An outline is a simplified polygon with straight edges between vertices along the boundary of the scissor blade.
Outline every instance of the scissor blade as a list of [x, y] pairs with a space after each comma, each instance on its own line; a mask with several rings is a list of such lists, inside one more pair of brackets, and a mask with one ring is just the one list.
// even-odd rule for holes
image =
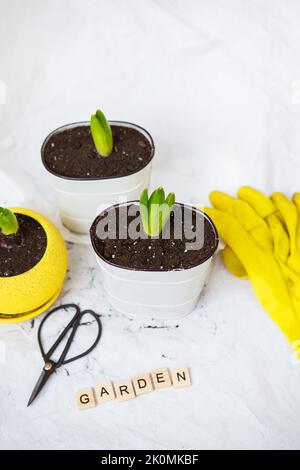
[[54, 370], [44, 370], [44, 368], [33, 390], [27, 405], [27, 408], [33, 402], [45, 384], [48, 380], [53, 371]]

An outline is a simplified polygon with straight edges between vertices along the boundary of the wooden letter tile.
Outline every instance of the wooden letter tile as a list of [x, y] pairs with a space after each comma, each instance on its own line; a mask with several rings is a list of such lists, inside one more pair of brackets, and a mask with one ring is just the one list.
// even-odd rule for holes
[[76, 399], [77, 405], [80, 410], [85, 409], [92, 408], [96, 406], [96, 405], [92, 388], [84, 388], [86, 389], [82, 389], [76, 393]]
[[147, 374], [142, 374], [137, 376], [133, 378], [133, 383], [136, 395], [139, 395], [151, 392], [153, 391], [153, 387], [150, 375], [149, 373], [145, 373]]
[[112, 381], [108, 381], [103, 383], [99, 384], [94, 387], [96, 399], [98, 403], [99, 404], [113, 400], [116, 398], [114, 389]]
[[172, 386], [170, 376], [167, 368], [162, 368], [160, 369], [156, 369], [152, 371], [151, 370], [151, 375], [155, 389], [160, 389]]
[[128, 400], [136, 397], [135, 392], [131, 380], [124, 380], [126, 381], [121, 381], [113, 384], [116, 392], [116, 396], [119, 401], [121, 401]]
[[191, 386], [191, 382], [189, 370], [188, 368], [176, 368], [171, 370], [171, 374], [173, 385], [174, 387], [178, 388]]

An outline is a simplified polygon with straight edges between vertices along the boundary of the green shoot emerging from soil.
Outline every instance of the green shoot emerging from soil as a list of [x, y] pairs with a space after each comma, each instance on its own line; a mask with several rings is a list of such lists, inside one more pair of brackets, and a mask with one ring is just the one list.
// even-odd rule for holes
[[175, 194], [170, 192], [166, 198], [165, 193], [163, 188], [159, 186], [151, 195], [149, 199], [148, 194], [148, 189], [144, 189], [140, 197], [140, 215], [142, 222], [144, 230], [150, 237], [155, 237], [160, 235], [170, 216], [175, 200]]
[[90, 124], [91, 134], [97, 151], [100, 156], [104, 157], [108, 157], [111, 153], [113, 149], [113, 143], [112, 130], [103, 113], [98, 109], [95, 114], [91, 116]]
[[16, 217], [14, 213], [9, 209], [0, 207], [0, 232], [4, 235], [12, 235], [17, 233], [19, 228], [18, 222]]

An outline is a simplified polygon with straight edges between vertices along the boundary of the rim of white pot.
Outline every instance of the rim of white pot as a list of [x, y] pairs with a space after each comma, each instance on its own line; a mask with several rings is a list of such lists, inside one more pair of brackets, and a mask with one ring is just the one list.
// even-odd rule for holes
[[177, 202], [174, 203], [174, 205], [182, 207], [186, 207], [196, 212], [204, 217], [210, 224], [212, 228], [215, 235], [215, 245], [212, 251], [199, 263], [194, 266], [186, 268], [174, 269], [166, 269], [162, 270], [158, 269], [136, 268], [127, 266], [121, 266], [108, 260], [98, 252], [93, 239], [92, 234], [92, 230], [99, 220], [102, 215], [112, 209], [116, 207], [127, 206], [131, 204], [139, 204], [139, 200], [133, 200], [122, 203], [118, 203], [110, 206], [104, 209], [94, 220], [90, 228], [90, 238], [93, 249], [96, 255], [102, 260], [106, 263], [116, 268], [132, 271], [140, 272], [151, 272], [155, 273], [158, 272], [162, 273], [178, 271], [186, 271], [194, 268], [204, 263], [214, 255], [218, 248], [219, 242], [219, 236], [215, 225], [211, 218], [204, 212], [196, 207], [191, 205]]
[[80, 121], [63, 125], [57, 128], [47, 135], [41, 147], [41, 157], [43, 165], [47, 171], [57, 177], [64, 179], [78, 181], [89, 181], [102, 180], [124, 178], [130, 175], [137, 173], [146, 167], [153, 159], [155, 152], [155, 147], [153, 139], [151, 135], [147, 130], [140, 126], [136, 124], [126, 121], [121, 121], [109, 120], [109, 125], [117, 125], [121, 126], [135, 129], [147, 138], [151, 146], [151, 151], [150, 160], [137, 170], [124, 175], [91, 177], [77, 177], [65, 176], [58, 173], [49, 168], [46, 163], [45, 158], [45, 147], [49, 139], [55, 134], [71, 128], [75, 128], [79, 126], [90, 126], [90, 121]]

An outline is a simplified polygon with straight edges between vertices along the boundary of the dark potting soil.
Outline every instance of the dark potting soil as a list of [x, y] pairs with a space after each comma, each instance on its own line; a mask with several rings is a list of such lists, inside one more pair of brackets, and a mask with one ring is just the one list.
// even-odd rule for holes
[[[92, 243], [96, 253], [109, 262], [125, 268], [154, 271], [163, 271], [187, 269], [199, 265], [208, 259], [216, 250], [218, 243], [217, 234], [212, 224], [199, 212], [176, 203], [171, 214], [169, 228], [167, 225], [159, 238], [149, 238], [141, 228], [138, 206], [133, 204], [112, 208], [100, 215], [94, 222], [90, 231]], [[126, 232], [132, 233], [131, 222], [139, 231], [139, 235], [126, 238]], [[191, 241], [196, 249], [191, 249]], [[188, 230], [183, 230], [185, 223]]]
[[124, 176], [134, 173], [146, 166], [150, 161], [152, 157], [152, 148], [145, 136], [136, 130], [128, 127], [111, 125], [114, 145], [113, 151], [109, 157], [101, 157], [97, 152], [91, 135], [89, 126], [79, 126], [55, 133], [46, 143], [44, 151], [44, 163], [48, 169], [58, 175], [75, 178], [106, 178]]
[[0, 233], [0, 277], [6, 277], [18, 275], [23, 273], [34, 267], [41, 259], [45, 252], [47, 244], [47, 236], [42, 226], [34, 219], [28, 216], [21, 214], [16, 214], [19, 225], [19, 231], [17, 235], [13, 235], [5, 236]]

